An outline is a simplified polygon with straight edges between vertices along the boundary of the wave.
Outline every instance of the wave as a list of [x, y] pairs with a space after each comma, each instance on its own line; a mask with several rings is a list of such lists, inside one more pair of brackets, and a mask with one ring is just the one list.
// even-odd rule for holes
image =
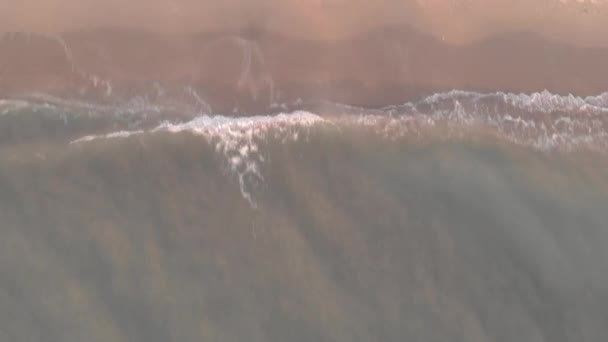
[[[490, 138], [539, 151], [557, 151], [572, 152], [583, 149], [604, 153], [608, 151], [607, 94], [584, 98], [572, 96], [560, 96], [546, 92], [531, 94], [496, 93], [486, 94], [456, 90], [446, 93], [435, 94], [419, 101], [377, 109], [369, 109], [337, 104], [326, 104], [320, 112], [298, 111], [261, 116], [232, 117], [221, 115], [200, 115], [186, 121], [165, 120], [147, 128], [124, 129], [103, 133], [80, 136], [69, 142], [74, 145], [110, 139], [125, 139], [146, 134], [153, 135], [166, 133], [175, 134], [187, 133], [203, 137], [222, 158], [227, 169], [237, 177], [242, 195], [252, 206], [256, 206], [252, 189], [265, 182], [261, 169], [266, 159], [263, 144], [269, 139], [278, 143], [295, 142], [309, 137], [313, 129], [340, 135], [355, 132], [366, 132], [388, 141], [430, 142], [463, 141], [473, 141]], [[160, 113], [164, 110], [155, 107]]]
[[[608, 92], [593, 96], [581, 97], [570, 94], [566, 95], [555, 94], [546, 90], [529, 94], [501, 92], [484, 93], [460, 90], [452, 90], [447, 92], [437, 93], [425, 97], [420, 100], [397, 105], [386, 106], [375, 110], [367, 108], [334, 103], [327, 103], [330, 107], [358, 111], [383, 111], [389, 113], [408, 110], [413, 111], [428, 112], [436, 108], [420, 109], [424, 106], [437, 106], [453, 104], [457, 102], [471, 104], [471, 110], [489, 110], [493, 105], [495, 110], [509, 111], [518, 110], [543, 113], [566, 112], [570, 114], [590, 112], [595, 113], [608, 111]], [[77, 115], [85, 112], [90, 115], [105, 115], [109, 112], [114, 112], [118, 116], [127, 113], [143, 115], [152, 112], [164, 112], [189, 111], [210, 114], [214, 111], [192, 87], [185, 87], [184, 92], [191, 95], [204, 109], [196, 108], [191, 103], [180, 100], [171, 102], [167, 99], [163, 102], [151, 98], [146, 95], [133, 97], [119, 103], [92, 103], [81, 100], [71, 99], [65, 99], [57, 96], [40, 93], [34, 93], [13, 98], [0, 99], [0, 111], [1, 115], [16, 114], [22, 110], [27, 111], [35, 111], [47, 109], [54, 109], [72, 115]], [[268, 109], [277, 108], [285, 111], [294, 106], [300, 107], [312, 104], [304, 101], [300, 98], [292, 103], [272, 103]], [[164, 94], [161, 86], [157, 84], [157, 93]], [[505, 108], [499, 106], [510, 106]]]
[[[280, 113], [258, 116], [237, 116], [215, 115], [187, 103], [173, 102], [155, 102], [143, 97], [136, 97], [121, 104], [99, 104], [61, 98], [43, 94], [36, 94], [0, 101], [0, 142], [24, 142], [52, 138], [72, 144], [89, 143], [102, 139], [122, 139], [143, 134], [174, 133], [188, 132], [203, 137], [214, 143], [218, 152], [223, 155], [228, 167], [237, 174], [243, 195], [253, 203], [247, 184], [264, 180], [258, 168], [263, 160], [258, 144], [269, 136], [296, 141], [317, 126], [337, 132], [363, 129], [389, 140], [429, 141], [468, 140], [491, 136], [499, 140], [541, 151], [573, 151], [584, 149], [608, 152], [608, 93], [583, 98], [572, 95], [563, 96], [546, 91], [529, 94], [519, 94], [502, 92], [486, 93], [457, 90], [427, 96], [417, 101], [374, 109], [331, 103], [318, 104], [300, 100], [295, 104], [280, 104], [277, 109], [303, 108]], [[204, 100], [195, 94], [201, 104]]]
[[[282, 113], [259, 116], [245, 116], [239, 117], [191, 112], [183, 116], [192, 118], [184, 122], [157, 119], [156, 127], [148, 127], [151, 133], [165, 130], [176, 133], [187, 131], [203, 135], [217, 136], [221, 133], [247, 129], [250, 135], [264, 134], [271, 128], [301, 125], [309, 126], [312, 122], [348, 126], [356, 125], [373, 126], [379, 131], [397, 136], [409, 133], [423, 134], [417, 130], [430, 127], [445, 126], [449, 136], [461, 134], [472, 127], [490, 129], [512, 142], [545, 150], [554, 148], [571, 149], [583, 144], [600, 149], [604, 147], [607, 131], [608, 93], [583, 98], [572, 95], [564, 96], [545, 91], [531, 94], [497, 93], [481, 93], [457, 90], [434, 94], [418, 101], [375, 109], [370, 109], [339, 104], [326, 103], [315, 112], [296, 110], [290, 114]], [[78, 115], [83, 108], [92, 109], [89, 115], [105, 116], [110, 112], [121, 118], [127, 113], [133, 116], [146, 116], [151, 113], [169, 113], [176, 109], [138, 101], [132, 101], [121, 106], [94, 106], [77, 102], [68, 104], [51, 98], [52, 102], [34, 103], [31, 108], [63, 106], [64, 110]], [[0, 109], [4, 108], [5, 114], [12, 109], [26, 110], [28, 104], [21, 99], [14, 102], [0, 102]], [[73, 142], [89, 141], [102, 137], [123, 137], [127, 134], [99, 134], [73, 140]], [[143, 133], [140, 126], [131, 133]], [[283, 104], [278, 108], [287, 109], [289, 105]]]
[[[255, 203], [249, 189], [255, 183], [263, 181], [263, 177], [260, 172], [260, 163], [264, 162], [264, 158], [260, 151], [257, 141], [271, 135], [276, 139], [280, 138], [284, 143], [289, 140], [297, 141], [302, 133], [301, 129], [325, 122], [322, 118], [311, 113], [303, 112], [296, 112], [289, 114], [281, 114], [274, 116], [260, 116], [237, 118], [221, 116], [202, 116], [186, 123], [176, 124], [166, 122], [153, 129], [150, 133], [164, 132], [177, 133], [188, 132], [205, 137], [209, 143], [213, 143], [215, 150], [224, 156], [229, 169], [237, 175], [242, 195], [255, 207]], [[100, 139], [107, 139], [126, 138], [136, 135], [145, 134], [143, 130], [136, 131], [122, 131], [99, 135], [86, 136], [72, 141], [71, 144], [85, 143]]]
[[[603, 93], [599, 95], [583, 97], [577, 96], [571, 94], [565, 95], [554, 94], [546, 90], [529, 94], [500, 92], [490, 93], [482, 93], [459, 90], [453, 90], [449, 92], [434, 94], [419, 102], [431, 105], [439, 104], [444, 101], [463, 100], [468, 100], [474, 102], [494, 101], [501, 102], [526, 111], [548, 113], [557, 111], [574, 112], [597, 111], [608, 111], [608, 93]], [[416, 105], [409, 102], [408, 105]]]

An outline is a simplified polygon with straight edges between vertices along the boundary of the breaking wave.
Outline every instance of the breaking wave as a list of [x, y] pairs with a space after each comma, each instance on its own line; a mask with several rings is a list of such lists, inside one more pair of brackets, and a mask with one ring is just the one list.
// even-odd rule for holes
[[[362, 130], [391, 141], [405, 140], [413, 142], [461, 140], [472, 140], [491, 136], [495, 139], [541, 151], [574, 151], [582, 148], [606, 153], [608, 145], [608, 93], [590, 97], [562, 96], [545, 91], [531, 94], [487, 93], [454, 90], [449, 92], [434, 94], [417, 101], [376, 109], [369, 109], [330, 103], [317, 105], [314, 113], [303, 109], [261, 116], [224, 116], [201, 112], [192, 106], [150, 102], [139, 96], [119, 105], [96, 104], [39, 94], [0, 101], [0, 122], [4, 128], [0, 140], [5, 142], [33, 140], [51, 135], [60, 140], [65, 139], [72, 144], [91, 143], [100, 139], [123, 139], [144, 134], [173, 133], [190, 133], [205, 138], [223, 158], [226, 168], [237, 176], [243, 197], [255, 206], [251, 189], [265, 180], [260, 170], [265, 158], [259, 144], [269, 138], [284, 142], [308, 137], [311, 129], [322, 128], [338, 134], [345, 131]], [[313, 106], [299, 100], [297, 107], [304, 108]], [[30, 122], [34, 122], [40, 127], [31, 133]], [[282, 104], [278, 108], [289, 109], [289, 104]]]

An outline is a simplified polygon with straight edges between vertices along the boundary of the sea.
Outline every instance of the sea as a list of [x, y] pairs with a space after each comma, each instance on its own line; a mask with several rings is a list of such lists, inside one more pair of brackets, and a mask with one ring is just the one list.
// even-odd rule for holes
[[138, 97], [111, 104], [40, 93], [31, 93], [0, 98], [0, 341], [547, 341], [605, 341], [608, 331], [608, 93], [585, 97], [549, 93], [480, 92], [453, 90], [382, 108], [366, 108], [330, 102], [277, 103], [265, 113], [218, 113], [199, 105]]

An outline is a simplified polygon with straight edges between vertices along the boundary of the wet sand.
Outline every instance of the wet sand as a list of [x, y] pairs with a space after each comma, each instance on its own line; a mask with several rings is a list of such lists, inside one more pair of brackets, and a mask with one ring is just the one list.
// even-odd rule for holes
[[100, 101], [119, 101], [138, 96], [186, 96], [183, 89], [193, 90], [216, 111], [227, 113], [235, 111], [267, 111], [270, 106], [302, 100], [325, 100], [363, 106], [375, 107], [400, 103], [429, 94], [452, 89], [484, 91], [537, 92], [545, 89], [557, 94], [596, 95], [608, 90], [608, 48], [589, 48], [548, 40], [534, 33], [507, 33], [464, 45], [454, 45], [418, 31], [409, 26], [401, 25], [374, 30], [345, 39], [329, 40], [312, 40], [296, 38], [257, 29], [195, 34], [168, 35], [124, 29], [80, 31], [54, 35], [6, 33], [0, 41], [0, 95], [4, 97], [31, 92], [43, 92]]

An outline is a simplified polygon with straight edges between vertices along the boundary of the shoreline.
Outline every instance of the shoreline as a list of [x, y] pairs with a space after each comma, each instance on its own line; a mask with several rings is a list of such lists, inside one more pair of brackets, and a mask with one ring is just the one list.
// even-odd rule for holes
[[259, 112], [277, 104], [294, 102], [298, 100], [335, 102], [365, 107], [379, 107], [401, 103], [436, 93], [455, 89], [485, 92], [531, 93], [546, 90], [555, 94], [586, 96], [598, 95], [608, 90], [608, 48], [583, 48], [547, 40], [530, 33], [502, 34], [469, 45], [452, 45], [405, 26], [392, 26], [362, 34], [347, 40], [321, 41], [295, 39], [264, 31], [223, 32], [173, 36], [130, 30], [102, 30], [74, 32], [57, 36], [19, 33], [7, 34], [0, 37], [0, 96], [5, 97], [30, 92], [43, 92], [55, 95], [61, 94], [104, 102], [120, 101], [135, 96], [149, 96], [198, 97], [212, 107], [227, 112], [237, 108], [244, 111]]

